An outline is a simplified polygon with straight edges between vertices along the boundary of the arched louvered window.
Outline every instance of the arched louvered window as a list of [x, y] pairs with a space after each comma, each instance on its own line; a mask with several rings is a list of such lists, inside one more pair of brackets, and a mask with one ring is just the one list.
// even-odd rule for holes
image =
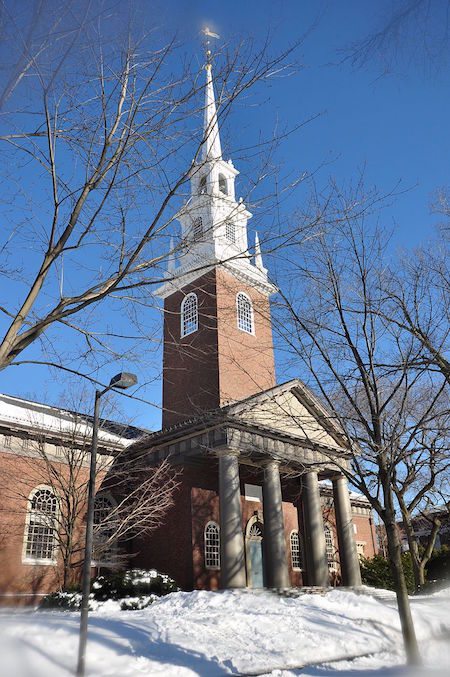
[[290, 536], [291, 558], [292, 568], [294, 569], [303, 570], [303, 554], [302, 552], [300, 536], [298, 531], [292, 531]]
[[32, 561], [38, 563], [54, 563], [56, 558], [58, 501], [57, 497], [50, 487], [37, 487], [31, 494], [28, 500], [28, 510], [25, 533], [24, 556], [25, 560]]
[[220, 569], [220, 532], [218, 524], [210, 520], [205, 527], [204, 536], [205, 566], [207, 569]]
[[222, 174], [219, 174], [219, 191], [225, 195], [228, 195], [228, 189], [226, 177]]
[[193, 223], [193, 227], [192, 231], [194, 240], [200, 240], [203, 234], [203, 224], [202, 217], [198, 217], [194, 219]]
[[249, 297], [244, 292], [239, 292], [237, 295], [237, 324], [239, 329], [246, 332], [251, 334], [254, 333], [253, 320], [253, 310], [252, 303]]
[[116, 529], [116, 517], [115, 513], [116, 503], [106, 494], [99, 494], [95, 496], [94, 507], [94, 533], [93, 556], [96, 566], [103, 565], [110, 565], [114, 563], [115, 547], [113, 540]]
[[334, 546], [332, 531], [329, 525], [324, 526], [326, 549], [326, 554], [328, 567], [330, 571], [336, 571], [337, 567], [336, 564]]
[[234, 224], [230, 222], [226, 222], [225, 227], [225, 233], [227, 240], [234, 244], [235, 242], [236, 244], [236, 229], [235, 224]]
[[191, 293], [186, 296], [181, 305], [181, 337], [186, 336], [198, 330], [198, 300], [195, 293]]
[[206, 194], [207, 190], [207, 181], [206, 176], [202, 176], [199, 182], [199, 194]]

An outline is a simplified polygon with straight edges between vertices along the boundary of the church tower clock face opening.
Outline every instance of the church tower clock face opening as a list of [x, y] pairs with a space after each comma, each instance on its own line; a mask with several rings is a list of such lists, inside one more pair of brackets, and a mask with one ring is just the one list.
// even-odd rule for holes
[[235, 181], [239, 173], [231, 161], [223, 159], [211, 63], [205, 65], [206, 74], [203, 136], [199, 156], [190, 171], [190, 197], [176, 216], [181, 225], [181, 239], [186, 244], [176, 264], [171, 263], [166, 280], [157, 293], [164, 301], [163, 410], [163, 428], [168, 427], [275, 386], [275, 371], [269, 298], [277, 289], [269, 282], [256, 235], [254, 256], [249, 253], [247, 223], [252, 216], [241, 199], [236, 200]]

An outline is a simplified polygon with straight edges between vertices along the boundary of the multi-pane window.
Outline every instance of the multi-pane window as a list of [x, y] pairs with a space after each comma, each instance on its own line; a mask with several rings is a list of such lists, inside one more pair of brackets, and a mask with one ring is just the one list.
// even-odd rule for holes
[[234, 244], [235, 242], [236, 244], [236, 228], [234, 224], [229, 222], [227, 222], [225, 226], [225, 233], [227, 240]]
[[100, 494], [95, 497], [94, 508], [94, 544], [93, 551], [94, 559], [98, 565], [100, 561], [103, 563], [112, 563], [114, 558], [114, 549], [113, 538], [115, 529], [114, 510], [114, 505], [111, 499], [106, 495]]
[[324, 530], [325, 534], [326, 550], [326, 554], [328, 567], [330, 571], [336, 571], [336, 565], [333, 539], [331, 529], [328, 525], [325, 525]]
[[364, 557], [365, 553], [365, 543], [363, 542], [357, 542], [356, 545], [357, 553], [359, 557]]
[[214, 522], [209, 522], [205, 528], [204, 536], [205, 558], [205, 567], [211, 569], [220, 569], [220, 535], [219, 526]]
[[227, 196], [228, 192], [227, 181], [224, 175], [223, 174], [219, 174], [219, 191]]
[[253, 333], [253, 310], [251, 300], [245, 293], [241, 292], [237, 296], [237, 323], [239, 329], [248, 333]]
[[303, 569], [303, 562], [301, 546], [300, 537], [298, 531], [292, 531], [290, 537], [291, 555], [292, 569]]
[[198, 300], [196, 294], [191, 293], [186, 296], [181, 305], [181, 336], [184, 337], [198, 330]]
[[39, 488], [33, 492], [29, 500], [29, 505], [26, 531], [25, 558], [32, 560], [45, 560], [51, 561], [55, 560], [57, 516], [58, 504], [56, 495], [48, 488]]
[[192, 230], [194, 240], [200, 240], [203, 234], [203, 224], [202, 217], [198, 217], [194, 219], [193, 224], [193, 232]]

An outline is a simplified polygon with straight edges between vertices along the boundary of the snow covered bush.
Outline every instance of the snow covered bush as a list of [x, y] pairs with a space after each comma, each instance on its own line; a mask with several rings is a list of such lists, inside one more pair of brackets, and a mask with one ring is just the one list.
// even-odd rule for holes
[[44, 597], [39, 605], [41, 609], [79, 610], [81, 607], [81, 593], [77, 592], [66, 592], [60, 591], [58, 592], [54, 592], [49, 594]]
[[141, 610], [146, 608], [152, 604], [155, 599], [159, 598], [155, 595], [151, 595], [149, 596], [143, 596], [135, 598], [127, 598], [121, 601], [120, 606], [121, 610]]
[[125, 572], [112, 572], [111, 574], [100, 576], [93, 581], [92, 590], [95, 599], [101, 601], [108, 599], [119, 599], [131, 597], [142, 597], [151, 595], [162, 596], [179, 590], [175, 581], [167, 575], [161, 573], [156, 570], [133, 569]]

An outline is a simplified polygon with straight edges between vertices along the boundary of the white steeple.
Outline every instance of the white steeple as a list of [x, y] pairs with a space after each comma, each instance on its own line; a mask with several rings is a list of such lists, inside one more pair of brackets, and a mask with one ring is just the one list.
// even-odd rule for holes
[[205, 103], [203, 132], [204, 130], [203, 144], [201, 154], [202, 162], [222, 159], [222, 153], [217, 115], [212, 74], [212, 63], [207, 63], [205, 67], [206, 73]]
[[176, 216], [181, 225], [184, 253], [179, 257], [175, 275], [175, 262], [170, 259], [167, 278], [171, 278], [158, 289], [157, 293], [163, 298], [173, 293], [217, 265], [222, 265], [239, 277], [251, 282], [261, 290], [269, 294], [276, 290], [267, 278], [267, 271], [263, 265], [258, 241], [254, 265], [248, 249], [247, 224], [252, 215], [246, 208], [241, 198], [236, 202], [235, 195], [235, 179], [239, 172], [235, 169], [231, 160], [225, 161], [222, 156], [217, 110], [214, 91], [211, 56], [207, 50], [203, 135], [197, 158], [190, 169], [190, 197]]

